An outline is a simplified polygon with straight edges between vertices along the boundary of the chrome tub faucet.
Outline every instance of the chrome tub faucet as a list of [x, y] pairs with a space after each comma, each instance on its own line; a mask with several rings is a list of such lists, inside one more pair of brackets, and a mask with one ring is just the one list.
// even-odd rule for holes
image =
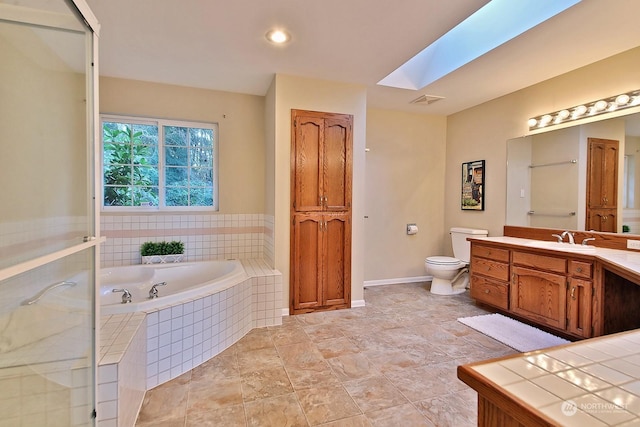
[[123, 293], [121, 302], [124, 304], [133, 302], [132, 301], [132, 296], [129, 290], [124, 288], [122, 289], [112, 289], [112, 293], [118, 292], [122, 292]]
[[160, 286], [164, 286], [168, 284], [165, 282], [160, 282], [155, 284], [151, 287], [151, 288], [149, 292], [149, 299], [154, 299], [158, 297], [158, 291], [157, 287]]

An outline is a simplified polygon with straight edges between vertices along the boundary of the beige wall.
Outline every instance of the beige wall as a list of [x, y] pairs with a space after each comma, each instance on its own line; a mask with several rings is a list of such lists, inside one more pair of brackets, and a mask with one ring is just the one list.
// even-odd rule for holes
[[[524, 135], [527, 131], [527, 118], [635, 89], [640, 88], [640, 74], [637, 69], [640, 62], [640, 47], [624, 53], [480, 105], [449, 116], [447, 122], [447, 147], [445, 208], [445, 225], [442, 232], [452, 226], [468, 226], [488, 229], [491, 235], [502, 235], [505, 218], [506, 192], [506, 143], [508, 139]], [[485, 212], [461, 211], [459, 205], [459, 171], [461, 162], [486, 159], [486, 189]]]
[[[370, 281], [425, 276], [424, 259], [428, 256], [443, 254], [444, 199], [446, 117], [375, 109], [368, 109], [367, 114], [367, 147], [370, 151], [366, 153], [365, 215], [369, 217], [365, 221], [364, 253], [365, 263], [365, 280]], [[419, 231], [414, 235], [406, 235], [407, 223], [416, 223]]]
[[265, 124], [264, 97], [138, 81], [100, 77], [100, 113], [140, 116], [171, 119], [219, 123], [219, 213], [263, 213], [265, 206]]
[[298, 109], [350, 114], [354, 115], [353, 144], [352, 258], [351, 278], [352, 282], [352, 301], [363, 301], [364, 261], [364, 223], [364, 195], [366, 112], [366, 90], [363, 86], [323, 81], [277, 74], [271, 88], [275, 92], [267, 97], [275, 102], [275, 144], [273, 192], [275, 196], [275, 234], [274, 238], [275, 254], [275, 266], [283, 275], [283, 308], [289, 308], [290, 183], [291, 113], [291, 109]]

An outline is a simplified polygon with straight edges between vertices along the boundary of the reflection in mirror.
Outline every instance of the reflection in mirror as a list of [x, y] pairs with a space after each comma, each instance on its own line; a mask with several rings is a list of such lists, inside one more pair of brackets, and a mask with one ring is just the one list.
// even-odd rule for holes
[[[507, 141], [507, 200], [506, 225], [553, 228], [575, 230], [585, 230], [587, 206], [586, 199], [588, 185], [587, 170], [589, 138], [599, 138], [619, 141], [617, 186], [616, 231], [640, 234], [640, 183], [637, 183], [636, 170], [640, 170], [640, 113], [532, 135]], [[614, 172], [608, 169], [602, 172], [611, 178]]]

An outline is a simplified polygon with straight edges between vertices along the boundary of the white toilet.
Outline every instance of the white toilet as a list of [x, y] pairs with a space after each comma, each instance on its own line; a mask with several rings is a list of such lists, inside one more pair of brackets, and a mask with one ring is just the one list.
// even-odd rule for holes
[[469, 271], [468, 266], [470, 259], [470, 242], [467, 241], [467, 237], [484, 237], [488, 235], [488, 230], [455, 227], [450, 229], [453, 251], [455, 258], [443, 256], [435, 256], [426, 258], [425, 263], [425, 269], [433, 278], [431, 285], [431, 293], [439, 295], [453, 295], [463, 293], [466, 289], [469, 282]]

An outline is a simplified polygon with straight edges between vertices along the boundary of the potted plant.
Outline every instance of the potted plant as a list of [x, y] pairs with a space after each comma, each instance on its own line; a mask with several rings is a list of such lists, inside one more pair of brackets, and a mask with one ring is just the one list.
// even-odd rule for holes
[[179, 262], [183, 260], [184, 254], [184, 243], [180, 241], [174, 241], [168, 242], [164, 241], [160, 242], [153, 242], [149, 241], [142, 244], [140, 250], [143, 264], [164, 263]]

